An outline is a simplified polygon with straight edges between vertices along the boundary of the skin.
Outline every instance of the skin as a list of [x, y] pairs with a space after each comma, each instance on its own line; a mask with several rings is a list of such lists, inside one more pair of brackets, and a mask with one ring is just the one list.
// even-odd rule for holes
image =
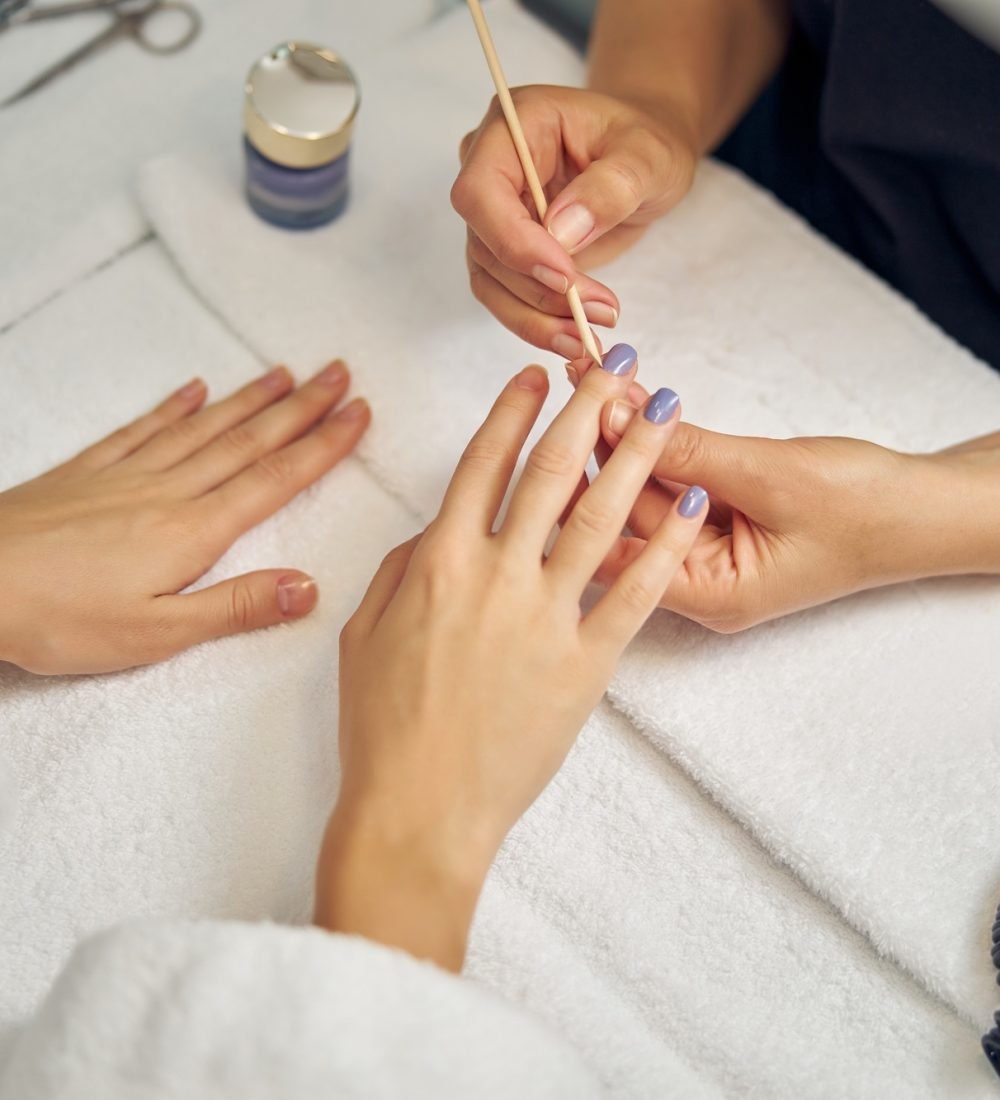
[[[858, 439], [818, 437], [783, 440], [729, 436], [680, 423], [657, 462], [653, 480], [640, 492], [628, 522], [630, 534], [622, 536], [596, 573], [600, 583], [614, 583], [673, 504], [680, 486], [697, 482], [709, 491], [714, 505], [694, 548], [661, 597], [660, 604], [719, 632], [729, 633], [861, 590], [933, 576], [1000, 572], [1000, 432], [933, 454], [905, 454]], [[621, 432], [637, 413], [627, 400], [608, 408], [602, 423], [606, 455], [621, 443]], [[584, 361], [573, 365], [579, 375], [588, 369]]]
[[[506, 833], [543, 790], [565, 758], [586, 718], [605, 690], [624, 647], [638, 631], [694, 542], [707, 509], [688, 519], [670, 508], [640, 553], [585, 616], [579, 603], [591, 576], [617, 540], [630, 508], [677, 423], [677, 415], [662, 425], [637, 416], [594, 484], [579, 494], [580, 478], [597, 442], [604, 403], [627, 392], [632, 377], [592, 370], [530, 454], [502, 522], [496, 518], [521, 450], [548, 392], [542, 368], [528, 367], [507, 386], [461, 460], [437, 518], [423, 534], [390, 554], [341, 638], [340, 741], [343, 773], [340, 797], [328, 826], [317, 872], [316, 924], [334, 931], [361, 934], [457, 971], [462, 965], [470, 923], [488, 869]], [[548, 557], [545, 543], [561, 515], [565, 521]]]
[[0, 576], [18, 579], [4, 595], [0, 632], [0, 658], [40, 674], [106, 672], [159, 661], [199, 642], [299, 618], [314, 608], [318, 596], [313, 578], [295, 569], [269, 569], [232, 578], [192, 594], [178, 594], [209, 570], [239, 536], [272, 514], [352, 451], [371, 420], [368, 407], [361, 399], [342, 404], [350, 380], [346, 367], [337, 361], [296, 391], [290, 372], [280, 366], [223, 401], [205, 407], [205, 383], [195, 379], [144, 416], [42, 476], [0, 494]]
[[478, 129], [464, 138], [460, 151], [462, 166], [452, 190], [452, 204], [468, 225], [467, 261], [473, 294], [507, 327], [528, 342], [571, 360], [584, 355], [564, 297], [568, 285], [576, 283], [591, 323], [614, 328], [622, 307], [612, 290], [584, 272], [630, 248], [652, 222], [669, 212], [689, 191], [699, 158], [726, 135], [780, 64], [792, 26], [788, 4], [783, 0], [607, 0], [599, 5], [591, 39], [588, 90], [530, 85], [511, 92], [550, 206], [542, 227], [538, 221], [502, 114], [495, 100]]

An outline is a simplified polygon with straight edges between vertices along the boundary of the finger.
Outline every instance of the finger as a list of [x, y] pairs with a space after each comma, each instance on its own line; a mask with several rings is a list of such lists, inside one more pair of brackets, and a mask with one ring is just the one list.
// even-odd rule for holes
[[158, 471], [170, 468], [196, 452], [227, 430], [248, 419], [287, 394], [294, 384], [286, 367], [276, 367], [262, 377], [255, 379], [232, 395], [201, 410], [194, 415], [175, 422], [152, 437], [130, 457], [130, 464], [144, 470]]
[[571, 497], [558, 521], [558, 526], [561, 528], [567, 521], [573, 510], [581, 498], [591, 485], [588, 476], [585, 472], [581, 477]]
[[529, 306], [478, 265], [472, 264], [470, 268], [470, 287], [475, 298], [509, 330], [529, 344], [550, 351], [565, 358], [579, 358], [586, 354], [572, 319], [553, 317]]
[[584, 620], [581, 628], [594, 645], [610, 646], [616, 655], [622, 651], [657, 606], [667, 588], [693, 546], [708, 512], [708, 496], [699, 486], [693, 486], [673, 507], [636, 557], [625, 566], [618, 577]]
[[542, 367], [528, 366], [506, 386], [483, 424], [466, 447], [447, 490], [438, 517], [446, 524], [469, 524], [484, 533], [491, 531], [523, 446], [541, 410], [548, 392], [548, 376]]
[[172, 469], [169, 476], [176, 490], [188, 497], [198, 496], [223, 483], [267, 456], [274, 456], [279, 449], [301, 436], [335, 406], [345, 394], [349, 384], [349, 374], [343, 362], [335, 362], [323, 369], [316, 377], [279, 403], [249, 419], [231, 426], [215, 439]]
[[577, 599], [621, 534], [634, 501], [647, 481], [669, 435], [676, 427], [680, 414], [680, 400], [673, 390], [662, 388], [652, 397], [641, 414], [632, 420], [619, 444], [591, 486], [583, 495], [565, 523], [549, 556], [546, 571], [551, 581]]
[[313, 578], [299, 571], [272, 569], [245, 574], [192, 593], [157, 597], [164, 657], [206, 641], [299, 619], [311, 612], [318, 601], [318, 590]]
[[691, 166], [675, 159], [656, 135], [640, 127], [629, 127], [611, 138], [593, 161], [553, 200], [545, 219], [545, 226], [571, 256], [588, 247], [610, 230], [640, 213], [650, 220], [666, 211], [683, 196], [691, 183]]
[[528, 456], [521, 478], [513, 494], [500, 537], [518, 553], [539, 554], [578, 484], [599, 435], [601, 409], [606, 402], [623, 394], [633, 376], [637, 365], [637, 352], [627, 345], [619, 344], [612, 348], [603, 358], [604, 369], [589, 372]]
[[323, 421], [304, 437], [281, 449], [271, 452], [227, 482], [193, 502], [201, 522], [218, 532], [220, 539], [226, 546], [251, 527], [267, 518], [328, 471], [353, 450], [370, 423], [370, 409], [362, 399], [356, 399]]
[[[526, 199], [527, 183], [506, 123], [495, 101], [486, 119], [464, 148], [462, 167], [451, 191], [452, 206], [505, 268], [536, 278], [556, 289], [576, 281], [577, 272], [567, 253], [535, 219], [530, 198]], [[557, 112], [525, 105], [518, 113], [543, 187], [549, 182], [561, 156], [562, 136]]]
[[[732, 436], [705, 430], [688, 423], [681, 423], [668, 440], [653, 470], [653, 476], [668, 487], [683, 487], [700, 484], [714, 497], [762, 519], [774, 503], [771, 488], [775, 481], [773, 474], [781, 453], [775, 450], [775, 441], [763, 438]], [[617, 446], [624, 428], [635, 414], [628, 404], [618, 401], [602, 415], [602, 436], [612, 447]]]
[[[578, 386], [581, 379], [595, 364], [590, 357], [586, 356], [567, 363], [566, 368], [567, 379], [574, 388]], [[626, 392], [626, 399], [635, 410], [643, 407], [650, 397], [649, 393], [640, 383], [633, 381]], [[605, 420], [602, 415], [602, 432]]]
[[353, 635], [364, 637], [370, 634], [382, 617], [405, 577], [412, 556], [423, 535], [422, 531], [406, 542], [396, 547], [384, 558], [374, 576], [358, 608], [345, 625], [343, 635], [345, 639]]
[[[468, 236], [467, 254], [469, 262], [482, 268], [515, 296], [529, 306], [543, 313], [562, 318], [572, 317], [566, 294], [569, 285], [564, 282], [553, 288], [535, 279], [505, 268], [470, 229]], [[620, 302], [610, 289], [588, 276], [580, 275], [575, 282], [588, 320], [595, 325], [612, 328], [618, 323]]]
[[66, 467], [77, 465], [91, 469], [103, 469], [124, 459], [163, 429], [190, 416], [201, 406], [207, 395], [207, 388], [202, 380], [196, 378], [178, 390], [148, 413], [83, 451], [68, 463]]

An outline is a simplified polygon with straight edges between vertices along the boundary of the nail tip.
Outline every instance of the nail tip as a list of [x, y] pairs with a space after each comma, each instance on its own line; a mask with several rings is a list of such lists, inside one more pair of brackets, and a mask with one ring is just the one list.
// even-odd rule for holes
[[612, 374], [620, 376], [628, 373], [634, 366], [638, 358], [638, 354], [635, 348], [626, 343], [616, 343], [603, 357], [601, 365], [604, 370]]

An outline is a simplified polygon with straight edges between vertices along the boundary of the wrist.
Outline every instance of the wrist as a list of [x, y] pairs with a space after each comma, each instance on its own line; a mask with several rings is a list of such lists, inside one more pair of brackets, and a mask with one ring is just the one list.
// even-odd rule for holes
[[356, 934], [404, 950], [453, 971], [460, 970], [475, 909], [495, 849], [427, 825], [407, 826], [397, 804], [379, 806], [372, 802], [359, 805], [340, 802], [327, 827], [317, 872], [316, 924], [332, 931]]

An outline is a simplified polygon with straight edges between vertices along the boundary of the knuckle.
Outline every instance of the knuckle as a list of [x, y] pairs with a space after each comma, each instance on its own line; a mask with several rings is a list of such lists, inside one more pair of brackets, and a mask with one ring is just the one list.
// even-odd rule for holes
[[485, 438], [471, 440], [462, 455], [461, 464], [468, 469], [481, 472], [493, 472], [507, 466], [511, 459], [510, 449], [498, 441]]
[[622, 604], [630, 610], [640, 613], [647, 613], [657, 604], [660, 593], [654, 591], [646, 580], [637, 575], [627, 572], [617, 581], [618, 597]]
[[641, 204], [645, 196], [645, 182], [641, 173], [637, 167], [628, 161], [618, 160], [607, 161], [607, 177], [606, 185], [613, 190], [623, 204], [628, 203], [635, 209]]
[[608, 533], [614, 522], [614, 517], [611, 510], [605, 503], [592, 499], [585, 495], [578, 503], [571, 514], [568, 526], [584, 534], [599, 536]]
[[525, 467], [525, 473], [531, 476], [553, 477], [562, 478], [572, 473], [577, 464], [576, 457], [571, 448], [563, 444], [542, 440], [533, 449], [529, 455]]
[[257, 461], [256, 466], [257, 471], [262, 480], [272, 484], [283, 485], [293, 480], [295, 471], [293, 463], [286, 452], [278, 451], [263, 457]]
[[470, 220], [478, 206], [479, 200], [479, 189], [471, 172], [462, 171], [456, 178], [450, 190], [450, 199], [453, 209], [466, 221]]
[[255, 594], [251, 586], [247, 583], [242, 581], [236, 583], [232, 586], [228, 595], [226, 610], [226, 623], [230, 632], [235, 633], [247, 630], [257, 621], [257, 602]]
[[679, 472], [700, 466], [703, 456], [704, 444], [697, 432], [691, 430], [687, 425], [679, 423], [664, 455], [671, 469]]
[[221, 438], [222, 445], [236, 457], [242, 459], [254, 453], [256, 446], [256, 438], [252, 430], [246, 424], [237, 424], [226, 430]]
[[490, 278], [486, 272], [478, 265], [474, 265], [470, 268], [469, 279], [469, 283], [471, 291], [475, 299], [481, 304], [486, 305], [487, 298], [489, 297]]
[[199, 426], [193, 418], [188, 417], [172, 423], [165, 431], [171, 442], [183, 445], [193, 444], [198, 441], [200, 431]]

